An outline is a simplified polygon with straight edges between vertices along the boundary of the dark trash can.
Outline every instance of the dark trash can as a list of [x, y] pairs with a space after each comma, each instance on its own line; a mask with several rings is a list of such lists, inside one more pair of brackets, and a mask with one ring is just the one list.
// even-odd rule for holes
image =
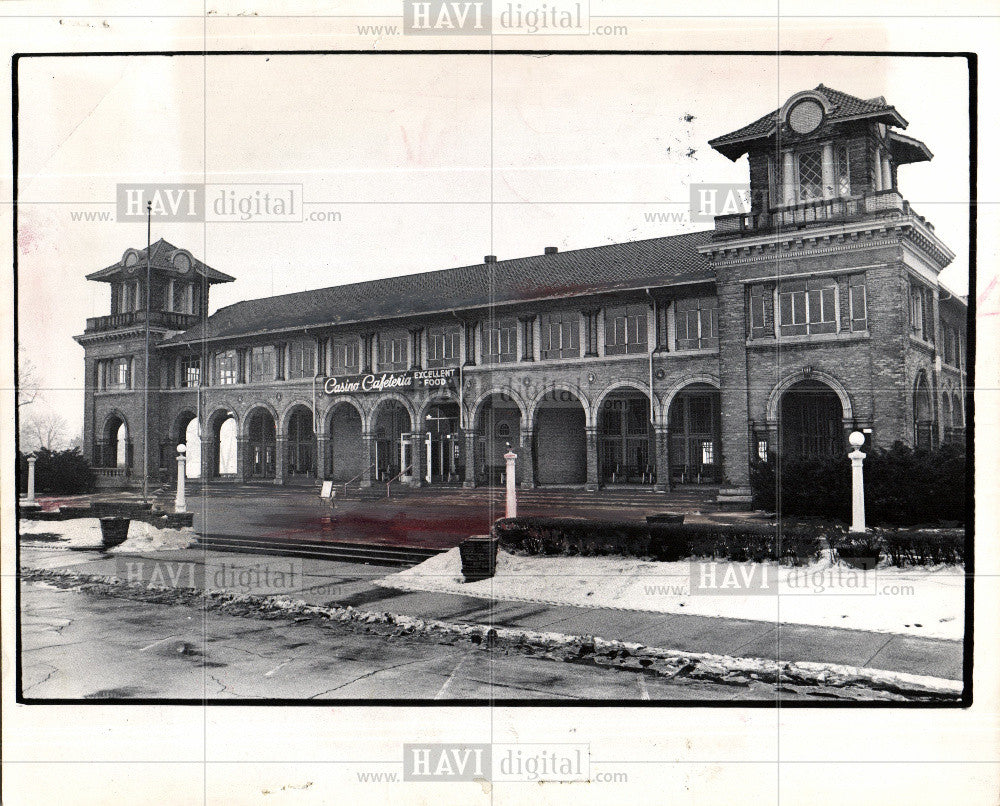
[[468, 538], [459, 546], [462, 565], [462, 573], [466, 582], [472, 582], [490, 578], [495, 575], [496, 563], [500, 538], [490, 535], [476, 535]]
[[125, 542], [128, 536], [128, 532], [130, 523], [130, 519], [116, 516], [108, 516], [99, 518], [102, 535], [102, 543], [105, 548], [111, 548], [119, 545]]

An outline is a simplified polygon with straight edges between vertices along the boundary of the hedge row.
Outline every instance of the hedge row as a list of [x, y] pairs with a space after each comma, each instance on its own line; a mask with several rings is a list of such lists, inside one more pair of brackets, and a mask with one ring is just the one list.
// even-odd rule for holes
[[805, 564], [818, 557], [823, 547], [822, 536], [814, 529], [782, 529], [780, 535], [774, 527], [751, 525], [675, 524], [649, 524], [637, 522], [587, 520], [568, 518], [525, 518], [498, 519], [492, 528], [503, 548], [513, 553], [576, 556], [616, 555], [646, 557], [667, 561], [696, 557], [758, 562], [768, 560], [797, 564]]
[[[35, 494], [78, 494], [92, 491], [96, 486], [96, 475], [79, 448], [57, 451], [41, 448], [36, 454], [35, 477]], [[27, 493], [28, 464], [26, 454], [18, 453], [18, 485], [19, 493]]]
[[896, 566], [964, 563], [965, 557], [965, 535], [963, 530], [874, 531], [866, 535], [852, 535], [842, 528], [784, 527], [779, 531], [775, 526], [746, 524], [649, 524], [631, 521], [607, 521], [567, 518], [518, 517], [497, 519], [492, 530], [506, 551], [517, 554], [563, 556], [593, 556], [614, 555], [653, 558], [660, 561], [676, 561], [691, 558], [760, 562], [771, 561], [792, 565], [804, 565], [818, 559], [829, 544], [845, 562], [870, 557], [876, 562], [881, 558]]
[[[932, 451], [914, 450], [898, 442], [889, 449], [870, 450], [864, 463], [864, 485], [867, 523], [871, 525], [901, 525], [951, 523], [965, 524], [966, 466], [964, 448], [959, 445], [946, 445]], [[851, 461], [845, 456], [827, 460], [755, 460], [751, 470], [751, 486], [755, 508], [776, 512], [782, 516], [817, 516], [849, 522], [851, 517]]]

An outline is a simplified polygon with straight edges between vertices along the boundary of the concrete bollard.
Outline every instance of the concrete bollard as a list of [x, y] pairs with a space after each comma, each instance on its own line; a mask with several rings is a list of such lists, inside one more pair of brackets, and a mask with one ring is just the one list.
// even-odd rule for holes
[[506, 463], [506, 518], [513, 518], [517, 516], [516, 472], [516, 462], [517, 456], [511, 449], [504, 456]]
[[186, 446], [180, 443], [177, 447], [177, 487], [175, 499], [175, 513], [186, 513]]
[[848, 454], [852, 464], [852, 523], [850, 529], [851, 533], [866, 532], [864, 491], [863, 482], [863, 462], [867, 455], [859, 450], [865, 439], [864, 434], [858, 431], [853, 431], [848, 439], [854, 450]]
[[27, 497], [24, 503], [29, 504], [35, 504], [35, 466], [37, 458], [33, 455], [27, 456], [28, 469], [27, 492]]

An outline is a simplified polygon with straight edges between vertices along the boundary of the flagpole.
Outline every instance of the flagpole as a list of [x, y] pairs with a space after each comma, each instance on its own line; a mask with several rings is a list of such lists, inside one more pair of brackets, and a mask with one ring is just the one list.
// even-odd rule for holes
[[151, 290], [151, 201], [147, 201], [147, 242], [146, 265], [145, 331], [144, 380], [144, 416], [143, 453], [143, 503], [148, 502], [148, 477], [149, 441], [148, 415], [149, 403], [149, 374], [150, 340]]

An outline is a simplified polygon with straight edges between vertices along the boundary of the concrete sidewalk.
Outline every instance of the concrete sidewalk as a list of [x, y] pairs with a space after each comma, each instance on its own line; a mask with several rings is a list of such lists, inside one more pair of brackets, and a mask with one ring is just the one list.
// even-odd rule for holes
[[[464, 624], [478, 624], [603, 638], [683, 651], [797, 662], [805, 661], [837, 664], [958, 680], [962, 677], [962, 642], [847, 629], [623, 610], [489, 600], [456, 594], [401, 591], [377, 585], [377, 580], [394, 572], [392, 568], [318, 559], [295, 560], [289, 558], [193, 549], [143, 554], [109, 554], [21, 544], [21, 567], [65, 571], [88, 575], [125, 577], [130, 568], [148, 581], [150, 574], [157, 574], [156, 583], [192, 587], [224, 588], [233, 592], [284, 596], [316, 605], [337, 606]], [[295, 563], [295, 580], [285, 585], [289, 563]], [[282, 573], [281, 586], [274, 584], [278, 575]]]

